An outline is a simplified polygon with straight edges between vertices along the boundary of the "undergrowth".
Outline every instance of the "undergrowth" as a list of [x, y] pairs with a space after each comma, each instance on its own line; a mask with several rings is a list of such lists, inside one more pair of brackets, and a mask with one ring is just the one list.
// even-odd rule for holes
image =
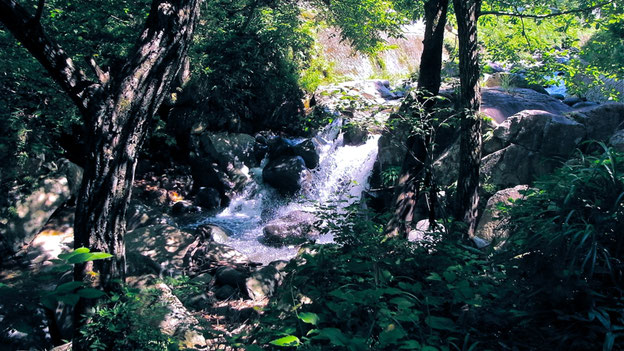
[[525, 197], [502, 209], [510, 224], [510, 237], [500, 250], [477, 250], [452, 234], [434, 233], [429, 240], [419, 243], [389, 240], [382, 233], [384, 219], [354, 208], [333, 216], [334, 222], [323, 224], [322, 228], [334, 231], [336, 243], [331, 245], [309, 245], [290, 265], [285, 283], [265, 311], [257, 328], [247, 337], [246, 350], [298, 349], [312, 350], [622, 350], [620, 337], [624, 334], [624, 311], [622, 250], [624, 181], [623, 156], [602, 145], [600, 151], [575, 157], [552, 175], [537, 182], [526, 192]]

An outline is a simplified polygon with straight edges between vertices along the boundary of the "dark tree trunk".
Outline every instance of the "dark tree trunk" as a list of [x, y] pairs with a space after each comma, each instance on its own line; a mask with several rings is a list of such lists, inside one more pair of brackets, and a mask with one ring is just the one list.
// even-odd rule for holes
[[476, 225], [479, 198], [478, 194], [482, 139], [481, 134], [481, 119], [478, 113], [481, 101], [480, 91], [478, 83], [479, 75], [479, 61], [478, 54], [479, 50], [477, 38], [477, 21], [481, 5], [481, 0], [454, 0], [454, 6], [458, 25], [460, 82], [461, 86], [460, 95], [461, 122], [460, 153], [460, 160], [455, 212], [456, 218], [461, 220], [468, 226], [467, 235], [473, 235]]
[[[86, 247], [94, 251], [104, 251], [114, 255], [113, 260], [101, 260], [82, 265], [77, 265], [74, 274], [75, 280], [88, 280], [92, 285], [110, 290], [125, 279], [125, 255], [124, 236], [126, 231], [125, 214], [131, 191], [139, 149], [145, 137], [149, 123], [164, 99], [186, 56], [198, 17], [200, 0], [153, 0], [145, 28], [138, 40], [133, 54], [119, 73], [111, 77], [93, 63], [93, 68], [98, 78], [97, 82], [89, 81], [73, 62], [53, 40], [47, 37], [39, 22], [38, 16], [31, 16], [14, 0], [0, 0], [0, 20], [11, 32], [42, 64], [76, 104], [83, 115], [87, 133], [87, 159], [83, 181], [77, 204], [75, 224], [75, 248]], [[86, 307], [83, 300], [75, 307], [75, 327], [79, 326]], [[82, 349], [82, 345], [74, 342], [74, 350]]]
[[[431, 174], [427, 168], [428, 147], [431, 143], [431, 135], [413, 135], [408, 138], [406, 155], [403, 162], [401, 175], [398, 181], [395, 197], [395, 208], [393, 217], [385, 229], [388, 236], [406, 238], [413, 225], [418, 199], [422, 192], [421, 184], [425, 181], [424, 188], [433, 187]], [[425, 4], [425, 34], [423, 42], [423, 50], [420, 63], [420, 70], [417, 87], [420, 93], [420, 103], [424, 104], [425, 110], [421, 118], [426, 119], [433, 106], [427, 98], [438, 94], [441, 82], [441, 75], [443, 43], [449, 0], [428, 0]], [[428, 203], [430, 220], [435, 222], [435, 189], [432, 189]]]

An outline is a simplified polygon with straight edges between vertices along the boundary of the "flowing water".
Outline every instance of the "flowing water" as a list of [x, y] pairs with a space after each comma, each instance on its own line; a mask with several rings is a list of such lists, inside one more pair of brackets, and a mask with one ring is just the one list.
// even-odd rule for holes
[[[226, 244], [247, 255], [252, 261], [266, 263], [276, 260], [292, 258], [296, 253], [296, 247], [273, 248], [263, 245], [258, 240], [263, 234], [262, 230], [268, 221], [281, 217], [295, 210], [314, 212], [321, 206], [334, 205], [344, 206], [360, 199], [362, 192], [368, 187], [368, 179], [373, 167], [377, 154], [378, 135], [370, 136], [365, 144], [357, 146], [344, 145], [341, 130], [342, 120], [338, 119], [318, 134], [315, 138], [320, 158], [319, 166], [313, 170], [311, 179], [305, 190], [288, 201], [280, 196], [272, 187], [262, 184], [262, 168], [249, 170], [253, 180], [241, 194], [231, 202], [229, 206], [216, 216], [207, 218], [196, 224], [215, 224], [227, 230], [231, 235]], [[316, 242], [331, 242], [332, 238], [328, 235], [320, 237]], [[266, 159], [261, 165], [266, 165]]]

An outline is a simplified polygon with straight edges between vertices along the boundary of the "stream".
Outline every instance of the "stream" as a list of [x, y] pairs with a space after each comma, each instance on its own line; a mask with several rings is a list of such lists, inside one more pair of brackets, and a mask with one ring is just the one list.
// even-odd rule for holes
[[[288, 246], [277, 248], [263, 245], [258, 239], [263, 236], [263, 227], [270, 221], [297, 210], [315, 213], [322, 206], [334, 205], [345, 206], [359, 200], [368, 186], [368, 180], [377, 156], [379, 135], [370, 135], [365, 143], [358, 146], [344, 145], [341, 129], [343, 120], [337, 119], [317, 134], [314, 138], [320, 158], [319, 166], [312, 171], [312, 176], [306, 188], [292, 198], [284, 199], [273, 188], [262, 183], [262, 167], [266, 166], [267, 160], [262, 161], [261, 167], [250, 170], [251, 182], [239, 196], [233, 199], [228, 207], [218, 214], [204, 219], [194, 225], [198, 226], [204, 224], [214, 224], [226, 230], [231, 235], [224, 243], [245, 254], [253, 261], [265, 264], [272, 261], [290, 259], [297, 253], [297, 246]], [[320, 236], [316, 241], [320, 243], [333, 242], [330, 234]], [[293, 144], [301, 140], [291, 139]]]

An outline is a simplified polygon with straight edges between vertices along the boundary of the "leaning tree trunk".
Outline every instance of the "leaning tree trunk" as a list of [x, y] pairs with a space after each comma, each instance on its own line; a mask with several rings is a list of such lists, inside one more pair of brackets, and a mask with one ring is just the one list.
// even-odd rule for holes
[[[199, 14], [200, 0], [153, 0], [145, 28], [138, 39], [134, 52], [120, 72], [113, 76], [103, 71], [91, 60], [92, 67], [98, 80], [93, 83], [74, 64], [57, 43], [46, 35], [40, 23], [44, 2], [40, 0], [36, 14], [32, 16], [14, 0], [0, 0], [0, 20], [22, 44], [46, 69], [78, 107], [84, 118], [88, 138], [87, 161], [82, 185], [78, 200], [74, 227], [76, 248], [86, 247], [94, 251], [104, 251], [114, 255], [113, 260], [103, 260], [75, 266], [74, 280], [88, 280], [92, 285], [109, 290], [125, 279], [125, 254], [124, 237], [126, 229], [125, 214], [131, 191], [139, 149], [145, 137], [149, 123], [168, 92], [172, 83], [186, 56]], [[80, 324], [85, 305], [83, 300], [75, 308], [75, 332]], [[83, 348], [79, 343], [74, 343], [74, 350]]]
[[481, 5], [481, 0], [454, 0], [454, 6], [458, 25], [460, 82], [461, 86], [460, 93], [461, 124], [460, 149], [460, 160], [455, 209], [456, 218], [462, 220], [467, 226], [467, 234], [470, 236], [474, 234], [478, 212], [478, 206], [479, 198], [478, 194], [482, 139], [481, 134], [481, 119], [478, 114], [481, 101], [480, 91], [478, 83], [479, 75], [479, 66], [477, 32], [477, 21]]
[[[421, 191], [421, 185], [424, 178], [426, 182], [425, 187], [431, 187], [431, 176], [425, 166], [428, 158], [428, 147], [431, 143], [431, 135], [413, 135], [408, 138], [406, 155], [403, 162], [401, 174], [398, 181], [395, 196], [395, 207], [393, 216], [386, 228], [387, 236], [406, 238], [414, 223], [415, 212]], [[424, 104], [425, 112], [420, 118], [427, 119], [433, 106], [427, 98], [438, 94], [440, 89], [444, 32], [446, 23], [449, 0], [429, 0], [424, 4], [425, 14], [425, 33], [423, 43], [423, 50], [420, 62], [420, 73], [418, 78], [417, 89], [421, 93], [419, 102]], [[435, 220], [435, 193], [429, 199], [429, 220]]]

